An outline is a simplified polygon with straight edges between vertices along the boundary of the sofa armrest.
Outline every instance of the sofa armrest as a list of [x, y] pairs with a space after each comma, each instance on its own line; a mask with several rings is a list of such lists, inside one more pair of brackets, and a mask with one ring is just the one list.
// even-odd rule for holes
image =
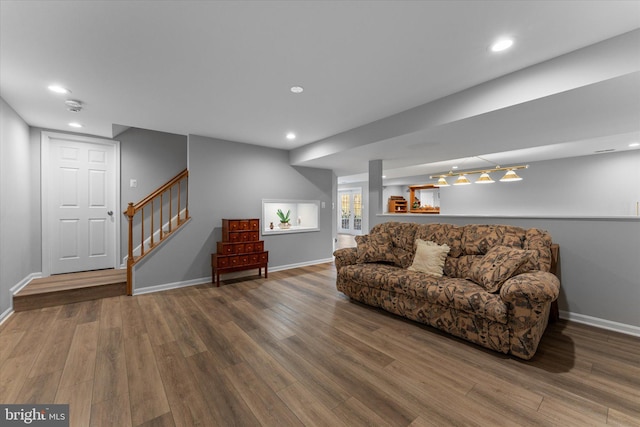
[[556, 276], [549, 272], [537, 271], [532, 271], [515, 276], [507, 280], [503, 285], [500, 291], [500, 295], [502, 300], [513, 305], [522, 307], [527, 306], [532, 307], [538, 304], [542, 304], [556, 300], [559, 294], [560, 282]]
[[350, 248], [345, 248], [337, 249], [333, 254], [335, 258], [335, 264], [338, 271], [342, 267], [348, 265], [352, 265], [357, 263], [357, 249], [353, 247], [348, 247]]

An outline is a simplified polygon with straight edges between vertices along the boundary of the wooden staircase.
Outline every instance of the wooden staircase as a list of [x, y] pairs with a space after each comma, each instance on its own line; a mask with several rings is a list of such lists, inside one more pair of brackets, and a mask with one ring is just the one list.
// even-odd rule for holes
[[126, 295], [126, 269], [108, 269], [93, 271], [54, 275], [48, 277], [33, 280], [13, 297], [13, 307], [15, 312], [23, 311], [79, 302], [122, 295]]
[[180, 173], [136, 204], [130, 202], [124, 214], [128, 217], [128, 244], [126, 288], [126, 295], [133, 295], [133, 266], [150, 253], [172, 234], [188, 222], [190, 218], [188, 207], [188, 183], [189, 173], [186, 168]]

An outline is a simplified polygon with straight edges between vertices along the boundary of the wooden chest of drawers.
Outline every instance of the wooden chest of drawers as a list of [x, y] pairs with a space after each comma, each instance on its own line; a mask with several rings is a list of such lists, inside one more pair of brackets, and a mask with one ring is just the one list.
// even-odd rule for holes
[[267, 278], [268, 252], [264, 250], [264, 242], [259, 239], [259, 219], [222, 219], [222, 241], [217, 242], [216, 253], [212, 254], [211, 264], [212, 266], [212, 280], [219, 286], [221, 273], [238, 271], [255, 268], [259, 268], [259, 275], [262, 275], [262, 268], [265, 268], [265, 278]]

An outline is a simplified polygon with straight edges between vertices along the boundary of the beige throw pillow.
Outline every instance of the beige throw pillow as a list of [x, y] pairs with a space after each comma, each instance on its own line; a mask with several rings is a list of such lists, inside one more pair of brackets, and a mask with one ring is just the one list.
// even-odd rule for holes
[[448, 245], [439, 245], [435, 242], [416, 239], [416, 252], [412, 263], [408, 270], [424, 272], [425, 273], [437, 277], [441, 277], [443, 274], [443, 270], [447, 255], [449, 253], [450, 249]]

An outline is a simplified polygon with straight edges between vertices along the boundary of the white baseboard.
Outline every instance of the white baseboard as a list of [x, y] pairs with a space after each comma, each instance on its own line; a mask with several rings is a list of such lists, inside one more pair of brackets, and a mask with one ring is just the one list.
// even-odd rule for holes
[[33, 280], [42, 277], [42, 273], [40, 272], [38, 273], [32, 273], [27, 276], [11, 288], [10, 289], [11, 295], [15, 295]]
[[[140, 295], [150, 293], [163, 291], [207, 283], [212, 283], [212, 278], [211, 276], [179, 282], [170, 283], [136, 289], [134, 288], [134, 295]], [[301, 263], [292, 264], [269, 268], [269, 271], [275, 272], [301, 267], [325, 263], [328, 262], [333, 262], [333, 258], [329, 258]], [[246, 276], [253, 273], [248, 273], [249, 270], [242, 272], [230, 273], [230, 277], [234, 278]]]
[[10, 316], [10, 315], [14, 313], [13, 308], [13, 304], [11, 304], [11, 306], [5, 310], [1, 315], [0, 313], [0, 325], [2, 325]]
[[559, 313], [560, 318], [604, 329], [629, 335], [640, 337], [640, 327], [621, 323], [608, 320], [580, 314], [560, 310]]
[[274, 271], [272, 272], [287, 270], [302, 267], [320, 264], [334, 261], [334, 257], [331, 258], [316, 260], [305, 262], [285, 265], [274, 267], [270, 267], [268, 271]]
[[194, 279], [186, 281], [176, 282], [164, 284], [153, 286], [145, 287], [138, 289], [134, 289], [133, 295], [139, 295], [157, 292], [180, 288], [185, 287], [192, 286], [205, 283], [211, 283], [211, 277], [204, 277], [206, 278]]
[[15, 285], [9, 289], [11, 296], [11, 300], [10, 305], [4, 312], [0, 314], [0, 325], [10, 317], [10, 315], [14, 313], [13, 308], [13, 296], [16, 294], [26, 286], [34, 279], [43, 277], [40, 271], [39, 273], [32, 273], [27, 276]]

